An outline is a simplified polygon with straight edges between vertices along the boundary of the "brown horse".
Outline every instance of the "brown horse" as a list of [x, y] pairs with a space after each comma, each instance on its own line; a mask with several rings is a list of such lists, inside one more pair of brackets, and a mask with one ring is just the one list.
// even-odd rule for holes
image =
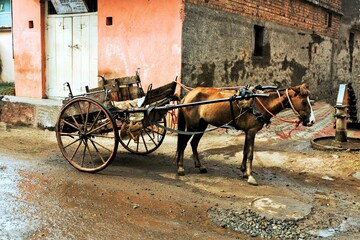
[[[238, 102], [232, 101], [230, 105], [230, 100], [226, 102], [215, 103], [179, 108], [178, 130], [183, 131], [188, 131], [190, 134], [178, 134], [177, 153], [177, 159], [178, 175], [184, 175], [183, 159], [185, 147], [192, 136], [191, 145], [194, 157], [195, 167], [199, 169], [201, 173], [206, 173], [207, 169], [200, 163], [197, 147], [208, 125], [221, 126], [228, 124], [233, 126], [238, 130], [243, 130], [245, 133], [245, 142], [243, 152], [243, 159], [241, 167], [244, 178], [248, 178], [248, 184], [257, 185], [256, 179], [252, 176], [252, 165], [255, 135], [266, 124], [270, 123], [270, 119], [285, 108], [291, 108], [298, 117], [298, 124], [301, 123], [305, 126], [310, 126], [315, 123], [315, 119], [309, 99], [310, 92], [306, 85], [301, 85], [282, 90], [268, 92], [268, 97], [254, 99], [250, 106], [243, 108], [239, 106]], [[222, 98], [229, 98], [237, 93], [233, 90], [227, 90], [214, 88], [198, 87], [189, 92], [180, 103], [186, 104], [187, 103], [204, 101]], [[196, 134], [191, 134], [191, 132], [196, 132]]]

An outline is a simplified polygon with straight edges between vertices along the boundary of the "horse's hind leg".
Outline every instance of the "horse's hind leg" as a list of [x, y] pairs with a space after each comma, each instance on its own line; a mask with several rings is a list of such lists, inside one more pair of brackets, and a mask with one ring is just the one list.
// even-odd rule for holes
[[183, 176], [185, 175], [185, 173], [183, 165], [183, 161], [184, 153], [187, 143], [191, 137], [191, 135], [184, 135], [180, 134], [178, 135], [177, 152], [177, 171], [178, 175]]
[[[193, 153], [195, 167], [200, 169], [200, 173], [207, 173], [207, 170], [205, 166], [201, 165], [200, 158], [199, 160], [199, 155], [197, 150], [199, 142], [203, 135], [203, 133], [199, 134], [195, 134], [191, 141], [191, 145]], [[206, 127], [205, 128], [206, 130]]]

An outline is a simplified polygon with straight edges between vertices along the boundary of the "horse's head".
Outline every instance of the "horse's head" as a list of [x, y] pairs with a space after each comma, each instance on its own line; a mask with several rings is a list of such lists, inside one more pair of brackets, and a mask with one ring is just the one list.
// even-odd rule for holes
[[315, 117], [309, 99], [310, 91], [306, 85], [307, 84], [303, 84], [298, 86], [292, 87], [287, 91], [287, 95], [289, 100], [290, 105], [294, 112], [297, 113], [300, 120], [304, 126], [312, 126], [315, 122]]

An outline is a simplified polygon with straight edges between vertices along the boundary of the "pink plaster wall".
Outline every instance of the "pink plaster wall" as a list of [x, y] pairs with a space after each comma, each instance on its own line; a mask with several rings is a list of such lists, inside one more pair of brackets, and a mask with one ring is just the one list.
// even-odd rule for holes
[[[44, 72], [42, 61], [42, 48], [41, 41], [42, 43], [41, 20], [41, 9], [39, 0], [23, 0], [19, 1], [12, 1], [13, 5], [13, 30], [14, 52], [14, 61], [15, 79], [16, 95], [22, 97], [43, 98], [43, 70]], [[33, 28], [29, 29], [29, 21], [33, 21]]]
[[[155, 88], [173, 81], [175, 77], [181, 73], [181, 47], [182, 15], [183, 0], [124, 0], [120, 1], [98, 0], [99, 49], [99, 74], [104, 74], [108, 77], [118, 77], [134, 75], [137, 68], [140, 68], [140, 75], [145, 89], [151, 82]], [[112, 25], [107, 27], [106, 23], [106, 17], [112, 17]]]

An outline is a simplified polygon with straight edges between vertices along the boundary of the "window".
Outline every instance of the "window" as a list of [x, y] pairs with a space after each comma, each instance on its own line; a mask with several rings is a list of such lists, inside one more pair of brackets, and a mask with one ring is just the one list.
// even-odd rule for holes
[[329, 28], [333, 27], [332, 26], [332, 13], [327, 12], [325, 15], [325, 25]]
[[349, 54], [350, 58], [349, 69], [350, 74], [352, 72], [353, 64], [353, 54], [354, 48], [355, 38], [355, 34], [352, 32], [350, 32], [349, 37]]
[[255, 56], [263, 56], [264, 40], [264, 27], [256, 25], [254, 27], [255, 38], [254, 55]]
[[0, 0], [0, 28], [11, 28], [12, 23], [11, 18], [11, 5], [10, 0]]

